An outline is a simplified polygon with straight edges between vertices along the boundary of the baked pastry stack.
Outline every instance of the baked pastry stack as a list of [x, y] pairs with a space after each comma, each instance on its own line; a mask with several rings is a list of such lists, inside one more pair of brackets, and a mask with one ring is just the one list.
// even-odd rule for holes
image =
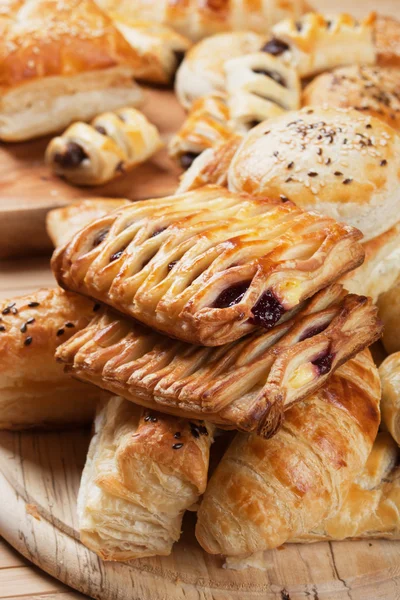
[[113, 112], [105, 113], [95, 117], [90, 125], [82, 122], [74, 123], [60, 136], [53, 139], [48, 146], [46, 152], [46, 161], [56, 173], [79, 185], [101, 185], [122, 174], [148, 159], [161, 148], [162, 144], [157, 128], [139, 111], [133, 108], [126, 107]]

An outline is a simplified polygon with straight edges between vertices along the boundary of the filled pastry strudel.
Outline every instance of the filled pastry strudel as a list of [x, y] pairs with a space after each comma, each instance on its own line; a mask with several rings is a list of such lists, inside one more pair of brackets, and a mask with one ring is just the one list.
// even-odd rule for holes
[[58, 345], [70, 338], [76, 332], [87, 325], [95, 314], [93, 301], [58, 289], [44, 289], [29, 295], [2, 302], [0, 309], [0, 358], [2, 367], [0, 381], [0, 429], [24, 429], [36, 427], [55, 427], [85, 424], [91, 421], [99, 395], [98, 389], [92, 386], [83, 384], [67, 376], [60, 365], [54, 360], [54, 353]]
[[266, 437], [272, 435], [280, 425], [285, 410], [320, 387], [337, 367], [360, 350], [377, 339], [381, 330], [374, 305], [366, 298], [346, 294], [340, 285], [333, 285], [314, 296], [297, 316], [268, 332], [258, 331], [232, 344], [216, 348], [193, 346], [177, 342], [119, 317], [110, 311], [98, 315], [87, 328], [59, 348], [56, 356], [73, 376], [96, 385], [145, 406], [188, 418], [202, 418], [224, 427], [256, 432]]
[[71, 125], [61, 136], [53, 138], [46, 150], [46, 162], [57, 174], [61, 175], [73, 183], [81, 185], [101, 185], [122, 174], [148, 159], [161, 148], [162, 144], [157, 128], [139, 111], [133, 108], [126, 107], [115, 111], [96, 116], [90, 125], [82, 122], [77, 122]]
[[114, 26], [109, 17], [100, 10], [92, 0], [39, 0], [34, 2], [6, 2], [0, 13], [0, 139], [7, 141], [19, 141], [58, 131], [76, 120], [87, 120], [104, 111], [111, 110], [127, 105], [137, 105], [142, 99], [142, 92], [133, 80], [135, 69], [141, 62], [140, 57]]
[[209, 553], [245, 557], [257, 552], [278, 547], [289, 540], [307, 533], [340, 508], [352, 483], [364, 466], [370, 453], [378, 430], [379, 418], [380, 383], [378, 373], [369, 351], [364, 351], [341, 367], [318, 392], [287, 411], [281, 427], [274, 437], [268, 440], [249, 434], [238, 434], [222, 459], [210, 480], [198, 513], [196, 536], [202, 547]]
[[[388, 291], [381, 294], [377, 302], [379, 313], [384, 325], [384, 329], [382, 341], [385, 348], [389, 354], [400, 351], [400, 275]], [[396, 267], [399, 263], [399, 260], [397, 260]]]
[[382, 420], [383, 424], [400, 446], [400, 352], [397, 352], [387, 357], [379, 367], [379, 372], [382, 383], [382, 398], [381, 402]]
[[100, 406], [96, 417], [94, 432], [82, 477], [78, 500], [79, 529], [82, 543], [97, 553], [102, 559], [123, 561], [140, 557], [170, 554], [173, 543], [179, 539], [184, 510], [191, 509], [206, 488], [210, 446], [212, 442], [213, 427], [201, 422], [191, 422], [154, 412], [144, 411], [134, 404], [118, 397], [113, 397]]
[[53, 270], [61, 286], [97, 299], [149, 326], [185, 341], [207, 345], [221, 345], [239, 338], [259, 326], [270, 329], [283, 320], [305, 300], [362, 262], [363, 251], [358, 230], [317, 214], [304, 212], [285, 198], [274, 200], [230, 193], [224, 188], [209, 186], [190, 193], [153, 200], [140, 201], [95, 221], [77, 233], [68, 245], [55, 251], [52, 261]]

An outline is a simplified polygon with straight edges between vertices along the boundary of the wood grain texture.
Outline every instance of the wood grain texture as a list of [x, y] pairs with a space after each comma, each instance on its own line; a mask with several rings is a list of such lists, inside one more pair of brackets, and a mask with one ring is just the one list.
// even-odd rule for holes
[[[167, 195], [174, 192], [178, 181], [178, 167], [168, 158], [166, 147], [153, 156], [149, 161], [123, 176], [105, 185], [93, 187], [77, 187], [54, 175], [44, 163], [44, 151], [51, 137], [47, 137], [29, 142], [10, 144], [0, 143], [0, 258], [5, 258], [45, 253], [50, 251], [51, 243], [45, 231], [45, 216], [50, 209], [67, 204], [79, 198], [96, 196], [113, 197], [125, 197], [134, 200]], [[148, 118], [159, 128], [162, 139], [165, 144], [179, 127], [184, 117], [184, 113], [174, 95], [172, 90], [165, 89], [147, 88], [145, 92], [145, 102], [142, 109]]]

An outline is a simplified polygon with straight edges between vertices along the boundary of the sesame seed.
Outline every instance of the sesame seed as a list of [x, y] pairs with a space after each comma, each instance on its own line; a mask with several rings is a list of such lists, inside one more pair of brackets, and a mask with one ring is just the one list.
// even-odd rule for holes
[[176, 443], [172, 445], [172, 449], [176, 450], [182, 448], [184, 444], [182, 443]]
[[33, 340], [34, 339], [30, 336], [29, 336], [25, 339], [24, 344], [26, 346], [32, 345], [31, 344]]
[[318, 175], [318, 173], [314, 171], [309, 171], [308, 174], [309, 177], [317, 177]]
[[317, 153], [319, 156], [322, 155], [323, 152], [322, 148], [318, 148]]
[[371, 129], [372, 127], [372, 125], [368, 123], [366, 126], [366, 128]]
[[181, 437], [181, 431], [180, 433], [179, 431], [175, 433], [173, 437], [176, 439], [180, 439]]
[[283, 202], [288, 202], [289, 200], [289, 198], [282, 194], [281, 193], [280, 198]]
[[66, 331], [62, 328], [60, 328], [57, 332], [56, 334], [58, 338], [59, 337], [62, 336], [65, 332]]
[[11, 308], [7, 307], [2, 310], [2, 314], [5, 315], [9, 314], [11, 312]]
[[327, 165], [331, 164], [331, 158], [327, 158], [325, 162], [326, 166]]
[[288, 169], [292, 169], [294, 165], [294, 164], [293, 160], [292, 162], [290, 162], [287, 166]]
[[39, 302], [33, 301], [28, 303], [28, 307], [35, 308], [33, 307], [37, 307], [41, 304]]
[[334, 174], [336, 176], [343, 176], [343, 173], [339, 171], [335, 171]]
[[6, 329], [4, 325], [0, 325], [0, 332], [4, 332]]
[[65, 325], [66, 328], [73, 328], [75, 327], [74, 323], [70, 322], [67, 322]]
[[30, 317], [32, 318], [29, 318], [26, 322], [28, 325], [33, 323], [35, 322], [35, 318], [34, 317]]
[[24, 322], [20, 328], [21, 333], [25, 333], [27, 330], [27, 324], [25, 323]]
[[381, 160], [380, 165], [381, 166], [385, 166], [387, 165], [387, 161], [388, 160], [385, 159]]
[[345, 185], [350, 184], [353, 180], [352, 178], [349, 178], [345, 179], [342, 183]]

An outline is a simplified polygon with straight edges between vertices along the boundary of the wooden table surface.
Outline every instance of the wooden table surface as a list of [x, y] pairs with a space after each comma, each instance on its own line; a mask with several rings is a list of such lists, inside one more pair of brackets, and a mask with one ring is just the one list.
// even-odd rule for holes
[[[33, 566], [0, 538], [0, 599], [19, 600], [35, 598], [39, 600], [81, 600], [85, 597], [71, 590], [59, 582]], [[25, 259], [17, 261], [0, 262], [0, 298], [7, 298], [19, 294], [23, 294], [41, 287], [46, 287], [55, 283], [49, 270], [47, 259]], [[381, 0], [378, 5], [372, 0], [334, 0], [314, 0], [313, 5], [323, 11], [337, 12], [345, 10], [359, 16], [370, 10], [377, 10], [387, 14], [400, 15], [400, 0]]]

